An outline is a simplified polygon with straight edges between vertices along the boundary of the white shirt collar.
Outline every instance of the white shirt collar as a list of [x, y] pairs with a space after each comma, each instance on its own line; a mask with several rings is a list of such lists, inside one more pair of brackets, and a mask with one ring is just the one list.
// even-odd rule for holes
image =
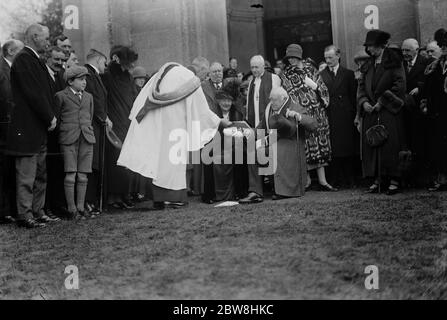
[[9, 60], [4, 57], [2, 58], [6, 61], [10, 68], [11, 68], [12, 64]]
[[36, 57], [40, 59], [40, 57], [38, 53], [32, 48], [28, 46], [25, 46], [25, 47], [30, 49], [36, 56]]
[[337, 64], [337, 66], [333, 67], [329, 67], [329, 70], [332, 70], [334, 72], [335, 76], [337, 75], [340, 65], [341, 64]]
[[74, 94], [75, 95], [77, 95], [79, 92], [81, 95], [82, 97], [82, 92], [81, 91], [77, 91], [75, 90], [71, 87], [69, 87], [70, 89]]
[[418, 57], [418, 56], [417, 54], [413, 60], [412, 59], [411, 66], [414, 66]]
[[99, 69], [93, 65], [91, 64], [87, 64], [90, 66], [95, 70], [97, 74], [100, 74]]
[[55, 70], [52, 70], [47, 64], [46, 66], [48, 71], [50, 75], [54, 82], [55, 80], [55, 76], [56, 72], [53, 71]]

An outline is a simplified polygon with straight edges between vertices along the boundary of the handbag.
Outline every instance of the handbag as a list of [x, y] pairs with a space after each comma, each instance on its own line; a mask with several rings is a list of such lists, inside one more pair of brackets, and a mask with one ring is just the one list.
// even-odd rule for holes
[[382, 146], [388, 139], [389, 135], [388, 131], [385, 126], [380, 124], [380, 116], [378, 115], [377, 121], [377, 125], [375, 125], [370, 128], [366, 131], [366, 138], [368, 145], [369, 145], [374, 148], [378, 148]]

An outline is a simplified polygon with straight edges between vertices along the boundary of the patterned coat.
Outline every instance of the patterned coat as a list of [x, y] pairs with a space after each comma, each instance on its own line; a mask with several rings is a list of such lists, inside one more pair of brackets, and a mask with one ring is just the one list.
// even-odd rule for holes
[[[318, 129], [314, 132], [306, 132], [306, 152], [307, 164], [312, 167], [318, 167], [323, 166], [331, 161], [332, 155], [330, 137], [330, 128], [326, 109], [329, 105], [329, 92], [321, 76], [318, 71], [309, 61], [305, 60], [303, 70], [295, 66], [288, 66], [282, 76], [282, 85], [287, 91], [293, 102], [302, 106], [306, 111], [309, 116], [317, 120], [318, 124]], [[318, 86], [316, 92], [307, 86], [304, 81], [306, 76], [313, 80]]]

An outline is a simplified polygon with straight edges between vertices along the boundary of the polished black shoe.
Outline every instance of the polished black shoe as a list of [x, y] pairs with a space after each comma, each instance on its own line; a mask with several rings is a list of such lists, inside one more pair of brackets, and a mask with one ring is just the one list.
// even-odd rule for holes
[[272, 200], [275, 201], [283, 200], [288, 199], [290, 198], [288, 197], [275, 194], [272, 195]]
[[96, 218], [96, 216], [91, 214], [90, 212], [86, 211], [82, 212], [80, 211], [78, 212], [81, 217], [85, 218], [84, 220], [92, 219]]
[[42, 223], [45, 224], [53, 222], [60, 221], [60, 220], [61, 219], [57, 220], [54, 218], [50, 218], [48, 215], [44, 214], [46, 215], [42, 215], [42, 216], [35, 219], [38, 223]]
[[93, 216], [97, 216], [101, 214], [100, 210], [93, 204], [90, 203], [86, 203], [85, 206], [85, 212], [89, 212], [88, 213]]
[[124, 199], [123, 201], [122, 199], [122, 204], [124, 207], [124, 209], [134, 209], [135, 207], [135, 203], [133, 202], [129, 199]]
[[48, 211], [47, 210], [46, 215], [49, 220], [49, 222], [58, 222], [62, 220], [51, 212], [53, 211]]
[[395, 195], [399, 193], [400, 193], [400, 188], [398, 187], [394, 188], [388, 188], [387, 192], [386, 190], [386, 195], [391, 196]]
[[329, 184], [323, 185], [320, 184], [319, 186], [319, 190], [325, 192], [336, 192], [340, 191], [338, 189], [333, 187]]
[[215, 200], [207, 199], [202, 199], [202, 201], [203, 203], [211, 205], [215, 203]]
[[0, 225], [4, 225], [11, 224], [15, 223], [17, 221], [11, 216], [4, 216], [6, 217], [1, 217], [0, 220]]
[[447, 189], [446, 186], [436, 182], [432, 184], [428, 189], [429, 192], [438, 192], [445, 191]]
[[162, 210], [164, 210], [166, 207], [164, 202], [156, 201], [158, 202], [154, 202], [153, 206], [153, 210], [157, 211]]
[[26, 220], [18, 220], [17, 223], [19, 227], [30, 229], [42, 228], [46, 226], [46, 224], [44, 223], [39, 222], [34, 219], [28, 219]]
[[256, 193], [253, 192], [249, 194], [248, 197], [245, 198], [240, 200], [239, 203], [242, 204], [249, 204], [262, 203], [264, 200], [264, 198]]
[[366, 193], [371, 194], [378, 194], [379, 192], [379, 188], [378, 184], [373, 184], [367, 191], [366, 189]]
[[166, 208], [178, 209], [183, 208], [187, 206], [187, 203], [183, 202], [164, 202]]
[[80, 216], [77, 211], [75, 211], [71, 212], [67, 210], [66, 213], [66, 219], [70, 221], [76, 220], [79, 219]]

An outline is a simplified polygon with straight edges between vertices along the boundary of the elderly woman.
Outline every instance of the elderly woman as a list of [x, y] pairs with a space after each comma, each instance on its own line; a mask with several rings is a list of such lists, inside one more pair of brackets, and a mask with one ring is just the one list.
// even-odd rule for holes
[[306, 151], [308, 171], [306, 188], [311, 187], [310, 171], [316, 170], [318, 175], [320, 190], [329, 192], [338, 191], [329, 184], [326, 179], [325, 168], [331, 160], [330, 129], [326, 109], [329, 104], [329, 92], [321, 77], [317, 68], [308, 60], [303, 60], [303, 52], [302, 47], [296, 44], [292, 44], [287, 49], [285, 62], [289, 64], [281, 75], [283, 86], [287, 91], [293, 103], [301, 105], [307, 112], [307, 114], [316, 120], [318, 124], [318, 129], [314, 132], [308, 133], [306, 140]]
[[298, 104], [294, 103], [287, 93], [281, 86], [272, 90], [270, 96], [270, 103], [267, 107], [263, 118], [257, 128], [266, 130], [267, 134], [270, 130], [277, 130], [277, 143], [276, 154], [273, 155], [273, 161], [276, 161], [276, 170], [274, 174], [274, 187], [275, 193], [272, 199], [277, 200], [294, 197], [299, 197], [304, 195], [307, 181], [307, 173], [305, 143], [305, 137], [306, 131], [312, 132], [316, 130], [318, 126], [316, 120], [309, 116], [306, 110]]
[[[371, 57], [362, 67], [362, 77], [360, 77], [358, 92], [358, 104], [362, 111], [363, 124], [362, 129], [362, 163], [364, 176], [375, 178], [375, 181], [368, 190], [369, 193], [378, 193], [383, 177], [390, 183], [386, 194], [393, 195], [399, 192], [399, 179], [400, 175], [399, 164], [399, 154], [403, 147], [403, 132], [402, 111], [406, 89], [405, 80], [405, 73], [401, 57], [394, 50], [386, 48], [391, 35], [381, 30], [372, 30], [368, 32], [364, 46]], [[384, 139], [373, 139], [377, 135], [372, 134], [379, 125], [384, 126], [388, 136]]]

